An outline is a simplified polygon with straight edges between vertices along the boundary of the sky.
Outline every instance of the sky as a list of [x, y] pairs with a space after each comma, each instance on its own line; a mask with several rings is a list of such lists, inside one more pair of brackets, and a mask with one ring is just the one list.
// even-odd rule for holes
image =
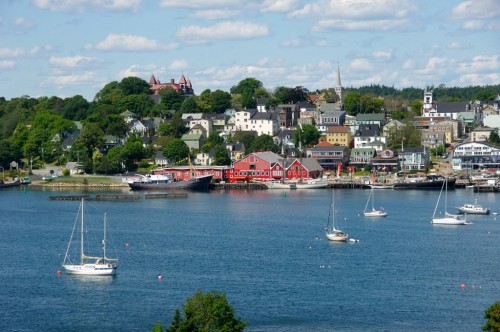
[[312, 91], [336, 86], [337, 68], [340, 68], [342, 87], [355, 87], [376, 84], [396, 87], [461, 86], [500, 84], [500, 0], [264, 0], [0, 0], [0, 96], [8, 100], [26, 95], [33, 97], [48, 96], [71, 97], [78, 94], [90, 101], [108, 83], [133, 75], [148, 81], [152, 74], [164, 84], [172, 79], [177, 83], [182, 74], [190, 80], [197, 96], [206, 89], [227, 91], [243, 79], [252, 77], [262, 82], [264, 87], [271, 90], [279, 86], [293, 87], [302, 86]]

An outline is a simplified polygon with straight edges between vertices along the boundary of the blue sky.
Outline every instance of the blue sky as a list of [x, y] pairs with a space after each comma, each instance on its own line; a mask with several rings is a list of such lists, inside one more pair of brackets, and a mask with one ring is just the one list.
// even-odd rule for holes
[[357, 87], [370, 84], [382, 84], [399, 88], [435, 85], [460, 86], [500, 84], [500, 0], [310, 0], [101, 0], [0, 0], [0, 96], [10, 99], [24, 95], [70, 97], [78, 94], [90, 101], [105, 84], [130, 76], [137, 76], [147, 81], [152, 73], [162, 82], [177, 81], [182, 73], [192, 82], [196, 95], [206, 89], [227, 91], [244, 78], [253, 77], [261, 81], [265, 87], [271, 90], [278, 86], [303, 86], [311, 90], [330, 88], [335, 85], [337, 64], [341, 68], [342, 86]]

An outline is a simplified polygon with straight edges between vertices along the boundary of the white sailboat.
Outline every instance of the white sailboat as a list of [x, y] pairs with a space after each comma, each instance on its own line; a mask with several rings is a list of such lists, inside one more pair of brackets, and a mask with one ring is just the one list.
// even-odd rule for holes
[[[447, 213], [447, 177], [442, 186], [436, 205], [432, 219], [432, 224], [453, 225], [465, 225], [467, 220], [462, 219], [461, 215], [455, 215]], [[437, 210], [439, 205], [443, 190], [445, 191], [444, 206], [444, 216], [440, 217], [436, 217]]]
[[82, 198], [79, 211], [81, 215], [80, 222], [80, 262], [71, 262], [71, 257], [69, 253], [74, 235], [78, 222], [78, 217], [75, 222], [62, 266], [63, 266], [67, 273], [72, 274], [98, 276], [107, 276], [116, 274], [118, 259], [110, 258], [106, 257], [106, 213], [104, 216], [104, 236], [102, 242], [102, 256], [87, 256], [84, 252], [84, 236], [85, 232], [84, 215], [84, 199]]
[[327, 227], [325, 227], [325, 232], [326, 236], [330, 241], [345, 242], [348, 238], [348, 234], [347, 234], [336, 228], [335, 219], [335, 215], [334, 194], [334, 190], [332, 190], [332, 198], [331, 202], [330, 215], [328, 220]]
[[[374, 207], [374, 189], [372, 188], [369, 195], [364, 211], [364, 216], [369, 217], [385, 217], [389, 214], [382, 208], [380, 210], [376, 210]], [[371, 210], [367, 209], [371, 201]]]

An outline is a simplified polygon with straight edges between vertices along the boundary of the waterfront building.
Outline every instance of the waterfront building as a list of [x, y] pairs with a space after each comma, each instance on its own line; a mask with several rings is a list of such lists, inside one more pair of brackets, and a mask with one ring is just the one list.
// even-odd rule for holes
[[500, 170], [500, 148], [486, 142], [468, 142], [456, 145], [453, 151], [452, 164], [455, 171], [489, 169]]
[[321, 142], [308, 151], [313, 159], [317, 160], [318, 163], [325, 169], [337, 169], [339, 163], [343, 168], [347, 165], [349, 161], [350, 151], [347, 147], [348, 146], [336, 145], [326, 142]]

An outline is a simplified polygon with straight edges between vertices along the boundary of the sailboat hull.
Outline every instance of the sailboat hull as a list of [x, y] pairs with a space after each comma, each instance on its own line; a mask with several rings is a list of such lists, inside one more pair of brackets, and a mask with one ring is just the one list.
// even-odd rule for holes
[[466, 221], [455, 217], [445, 217], [443, 218], [433, 218], [432, 221], [433, 224], [450, 225], [465, 225], [466, 223]]
[[375, 211], [364, 212], [364, 216], [367, 217], [386, 217], [388, 215], [387, 212], [378, 210], [373, 210]]
[[115, 264], [66, 264], [62, 265], [68, 274], [83, 275], [106, 276], [115, 275], [117, 270], [117, 265]]

